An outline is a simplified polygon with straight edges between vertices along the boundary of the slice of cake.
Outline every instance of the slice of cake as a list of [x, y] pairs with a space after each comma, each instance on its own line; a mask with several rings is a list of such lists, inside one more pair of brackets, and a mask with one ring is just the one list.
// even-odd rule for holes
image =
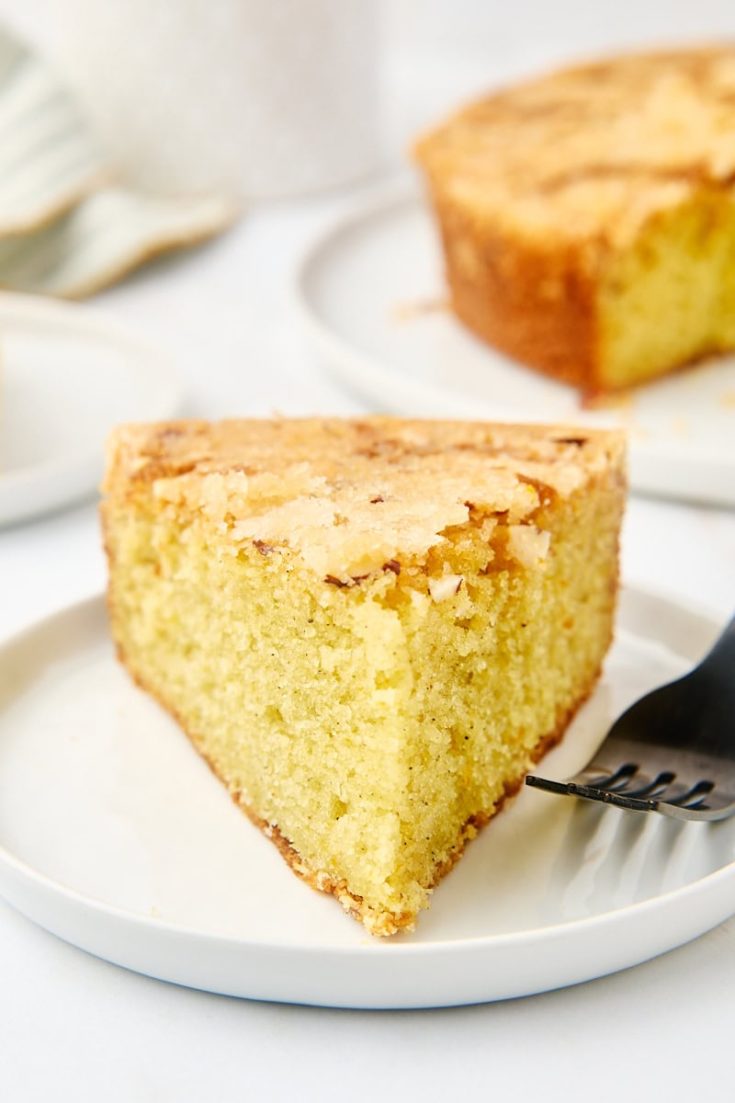
[[488, 342], [529, 365], [590, 392], [614, 390], [643, 382], [707, 354], [735, 347], [735, 47], [620, 57], [560, 72], [514, 87], [469, 106], [417, 144], [416, 157], [425, 171], [441, 231], [452, 306], [459, 318]]
[[363, 420], [295, 420], [167, 423], [119, 428], [110, 443], [103, 522], [110, 569], [109, 610], [118, 653], [133, 677], [168, 709], [253, 821], [277, 844], [293, 869], [315, 887], [331, 893], [376, 936], [411, 927], [433, 888], [542, 752], [557, 739], [593, 687], [610, 641], [618, 573], [618, 535], [624, 496], [623, 439], [611, 432], [370, 418]]

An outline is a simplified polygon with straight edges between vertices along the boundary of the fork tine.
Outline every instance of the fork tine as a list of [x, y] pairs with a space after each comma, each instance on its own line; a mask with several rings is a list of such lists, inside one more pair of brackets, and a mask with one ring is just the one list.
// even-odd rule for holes
[[533, 775], [527, 775], [525, 784], [553, 793], [580, 797], [586, 799], [639, 811], [655, 811], [657, 802], [629, 797], [617, 791], [598, 785], [593, 786], [573, 780], [559, 782]]
[[694, 807], [698, 804], [702, 803], [705, 797], [713, 791], [715, 787], [713, 781], [702, 779], [683, 793], [675, 798], [667, 797], [665, 802], [685, 807]]
[[612, 789], [603, 786], [592, 787], [571, 781], [567, 783], [566, 791], [570, 794], [589, 800], [593, 800], [618, 807], [638, 811], [656, 811], [657, 801], [643, 798], [639, 798], [622, 791], [618, 788]]
[[613, 771], [594, 763], [580, 774], [569, 780], [577, 781], [591, 788], [604, 788], [609, 791], [616, 791], [625, 787], [638, 770], [637, 763], [625, 763]]
[[704, 660], [688, 674], [653, 690], [628, 707], [611, 726], [592, 761], [574, 776], [559, 783], [530, 774], [525, 784], [555, 793], [569, 795], [639, 811], [656, 811], [680, 819], [713, 820], [735, 816], [735, 664], [735, 616]]
[[607, 788], [599, 778], [593, 786], [575, 778], [560, 782], [529, 774], [526, 779], [526, 785], [557, 794], [573, 796], [629, 810], [644, 812], [660, 812], [671, 818], [705, 820], [717, 820], [727, 818], [735, 813], [735, 800], [715, 793], [714, 783], [707, 779], [702, 779], [695, 784], [667, 796], [668, 786], [658, 791], [652, 789], [646, 796], [646, 789], [627, 791]]
[[662, 796], [674, 780], [676, 775], [671, 771], [662, 771], [652, 780], [648, 781], [634, 789], [625, 789], [624, 791], [626, 796], [639, 798], [646, 797], [662, 797]]

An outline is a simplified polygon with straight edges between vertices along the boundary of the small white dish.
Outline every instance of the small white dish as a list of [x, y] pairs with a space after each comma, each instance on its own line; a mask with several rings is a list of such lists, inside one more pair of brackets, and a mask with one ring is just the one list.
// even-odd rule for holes
[[181, 407], [182, 393], [165, 356], [84, 307], [4, 293], [0, 295], [0, 526], [22, 521], [65, 506], [92, 493], [102, 477], [105, 438], [115, 424], [126, 421], [166, 419], [175, 415]]
[[[735, 820], [716, 824], [682, 823], [653, 815], [636, 815], [525, 789], [480, 836], [437, 890], [415, 933], [386, 941], [373, 940], [330, 899], [309, 889], [288, 870], [274, 846], [246, 820], [173, 722], [132, 683], [112, 655], [102, 597], [53, 616], [0, 647], [0, 893], [21, 912], [67, 941], [117, 964], [168, 981], [241, 997], [358, 1008], [431, 1007], [497, 1000], [569, 985], [628, 967], [675, 947], [723, 921], [735, 908]], [[718, 632], [715, 622], [667, 600], [632, 590], [623, 594], [618, 638], [597, 691], [578, 715], [564, 742], [544, 760], [544, 774], [563, 777], [584, 764], [614, 715], [651, 686], [678, 675], [700, 658]]]
[[735, 356], [720, 357], [647, 385], [602, 409], [582, 410], [578, 391], [522, 367], [473, 336], [448, 311], [436, 228], [425, 201], [410, 193], [364, 206], [329, 230], [308, 250], [299, 272], [297, 292], [308, 334], [323, 363], [353, 390], [370, 400], [379, 411], [408, 415], [622, 426], [630, 431], [631, 482], [634, 489], [666, 496], [735, 506]]

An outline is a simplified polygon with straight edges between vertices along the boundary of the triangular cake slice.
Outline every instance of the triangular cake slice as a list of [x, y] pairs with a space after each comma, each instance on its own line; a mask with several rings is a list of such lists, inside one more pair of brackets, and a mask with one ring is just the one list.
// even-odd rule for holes
[[412, 927], [433, 887], [545, 749], [557, 740], [596, 682], [611, 636], [618, 577], [618, 536], [625, 491], [623, 439], [619, 433], [558, 428], [369, 418], [358, 420], [189, 421], [121, 427], [110, 442], [103, 520], [110, 570], [110, 613], [118, 653], [135, 680], [168, 709], [253, 821], [275, 841], [294, 870], [315, 887], [330, 892], [376, 936]]

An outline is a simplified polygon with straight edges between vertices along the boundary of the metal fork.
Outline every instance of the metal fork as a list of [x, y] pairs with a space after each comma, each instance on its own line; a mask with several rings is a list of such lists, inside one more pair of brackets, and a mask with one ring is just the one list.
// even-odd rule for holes
[[659, 812], [678, 819], [709, 820], [725, 819], [735, 814], [735, 616], [700, 665], [682, 678], [654, 690], [629, 707], [613, 725], [591, 762], [579, 774], [560, 782], [529, 774], [525, 784], [560, 794], [580, 797], [642, 812]]

